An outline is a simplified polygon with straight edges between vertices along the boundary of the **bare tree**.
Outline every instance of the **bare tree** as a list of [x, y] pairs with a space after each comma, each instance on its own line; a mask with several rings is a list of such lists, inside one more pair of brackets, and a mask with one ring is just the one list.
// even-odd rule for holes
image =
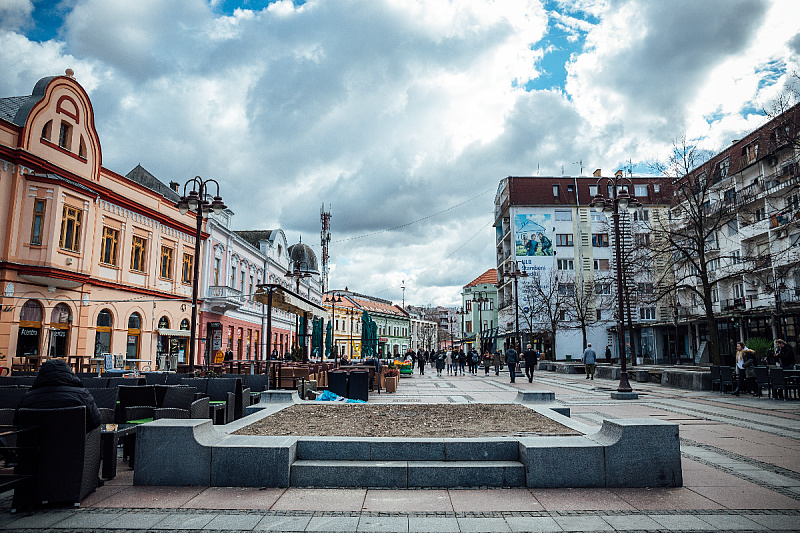
[[567, 320], [567, 315], [569, 308], [569, 298], [565, 287], [573, 283], [573, 278], [562, 275], [558, 270], [550, 269], [545, 271], [534, 270], [528, 277], [521, 290], [521, 298], [528, 311], [521, 314], [531, 332], [545, 332], [551, 337], [553, 357], [555, 360], [556, 352], [556, 333]]

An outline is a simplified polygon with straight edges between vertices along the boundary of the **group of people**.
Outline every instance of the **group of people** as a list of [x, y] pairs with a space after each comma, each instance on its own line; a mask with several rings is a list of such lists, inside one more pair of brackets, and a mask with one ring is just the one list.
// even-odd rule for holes
[[744, 342], [737, 342], [736, 347], [736, 366], [738, 379], [736, 388], [730, 392], [734, 395], [739, 396], [742, 391], [749, 391], [754, 394], [758, 394], [758, 388], [756, 384], [756, 372], [755, 367], [759, 364], [766, 365], [774, 363], [784, 369], [793, 369], [795, 362], [795, 356], [793, 348], [782, 339], [776, 339], [774, 343], [775, 349], [774, 356], [767, 356], [758, 361], [754, 350], [748, 348]]
[[[442, 349], [429, 351], [423, 350], [407, 352], [406, 356], [412, 363], [412, 369], [416, 366], [419, 370], [419, 375], [424, 375], [427, 364], [436, 370], [437, 376], [450, 375], [454, 376], [463, 375], [467, 372], [473, 375], [477, 376], [482, 365], [485, 375], [489, 375], [490, 370], [493, 366], [495, 375], [499, 375], [504, 365], [508, 365], [511, 383], [515, 382], [517, 366], [520, 362], [520, 354], [511, 346], [505, 353], [505, 362], [500, 351], [496, 349], [493, 354], [487, 349], [481, 356], [476, 349], [472, 348], [467, 351], [454, 349], [450, 351]], [[530, 344], [527, 344], [526, 350], [522, 354], [522, 359], [525, 363], [526, 375], [531, 383], [535, 367], [540, 355], [538, 350], [533, 350]]]

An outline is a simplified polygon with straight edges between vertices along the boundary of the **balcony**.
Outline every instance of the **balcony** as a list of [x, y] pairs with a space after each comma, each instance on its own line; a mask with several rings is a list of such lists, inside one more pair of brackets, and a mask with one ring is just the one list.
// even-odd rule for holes
[[740, 225], [739, 231], [740, 239], [745, 240], [752, 239], [766, 234], [770, 226], [770, 219], [763, 219], [752, 224], [746, 225]]
[[746, 310], [746, 302], [745, 298], [741, 297], [742, 298], [725, 299], [720, 301], [720, 305], [723, 311], [729, 311]]
[[209, 286], [206, 301], [210, 306], [213, 311], [221, 314], [229, 310], [235, 310], [240, 308], [244, 302], [241, 291], [232, 287], [222, 286]]

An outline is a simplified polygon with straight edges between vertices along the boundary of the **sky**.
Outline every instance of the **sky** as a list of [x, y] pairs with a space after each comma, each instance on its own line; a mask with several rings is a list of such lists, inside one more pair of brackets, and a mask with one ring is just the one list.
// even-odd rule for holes
[[648, 172], [648, 162], [667, 158], [674, 139], [684, 136], [705, 149], [717, 151], [765, 122], [763, 112], [800, 70], [800, 3], [795, 0], [453, 0], [280, 0], [0, 0], [0, 96], [26, 96], [39, 79], [71, 69], [92, 100], [105, 168], [125, 175], [139, 163], [164, 183], [200, 176], [218, 180], [236, 230], [283, 228], [289, 241], [310, 244], [320, 256], [320, 206], [331, 211], [330, 286], [421, 306], [460, 304], [462, 287], [495, 265], [493, 203], [500, 180], [507, 176], [590, 175], [598, 167], [607, 175], [631, 165], [636, 175]]

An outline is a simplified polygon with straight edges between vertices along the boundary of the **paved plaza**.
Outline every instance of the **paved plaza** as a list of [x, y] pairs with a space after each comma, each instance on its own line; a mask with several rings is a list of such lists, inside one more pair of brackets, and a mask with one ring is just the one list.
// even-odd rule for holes
[[[436, 377], [435, 372], [401, 379], [397, 393], [370, 396], [370, 403], [438, 404], [445, 410], [452, 404], [512, 402], [520, 390], [551, 390], [559, 401], [571, 409], [573, 419], [598, 428], [604, 418], [657, 418], [680, 424], [684, 487], [678, 488], [626, 489], [425, 489], [420, 490], [263, 488], [133, 487], [131, 471], [120, 465], [119, 475], [86, 499], [80, 509], [40, 510], [31, 516], [0, 513], [0, 530], [12, 531], [156, 531], [160, 530], [277, 531], [474, 532], [537, 531], [800, 531], [800, 402], [671, 389], [652, 384], [632, 384], [640, 399], [632, 401], [610, 400], [610, 392], [617, 384], [608, 380], [587, 381], [583, 376], [538, 371], [532, 385], [524, 377], [511, 385], [507, 375]], [[10, 503], [9, 493], [4, 494], [6, 508]]]

